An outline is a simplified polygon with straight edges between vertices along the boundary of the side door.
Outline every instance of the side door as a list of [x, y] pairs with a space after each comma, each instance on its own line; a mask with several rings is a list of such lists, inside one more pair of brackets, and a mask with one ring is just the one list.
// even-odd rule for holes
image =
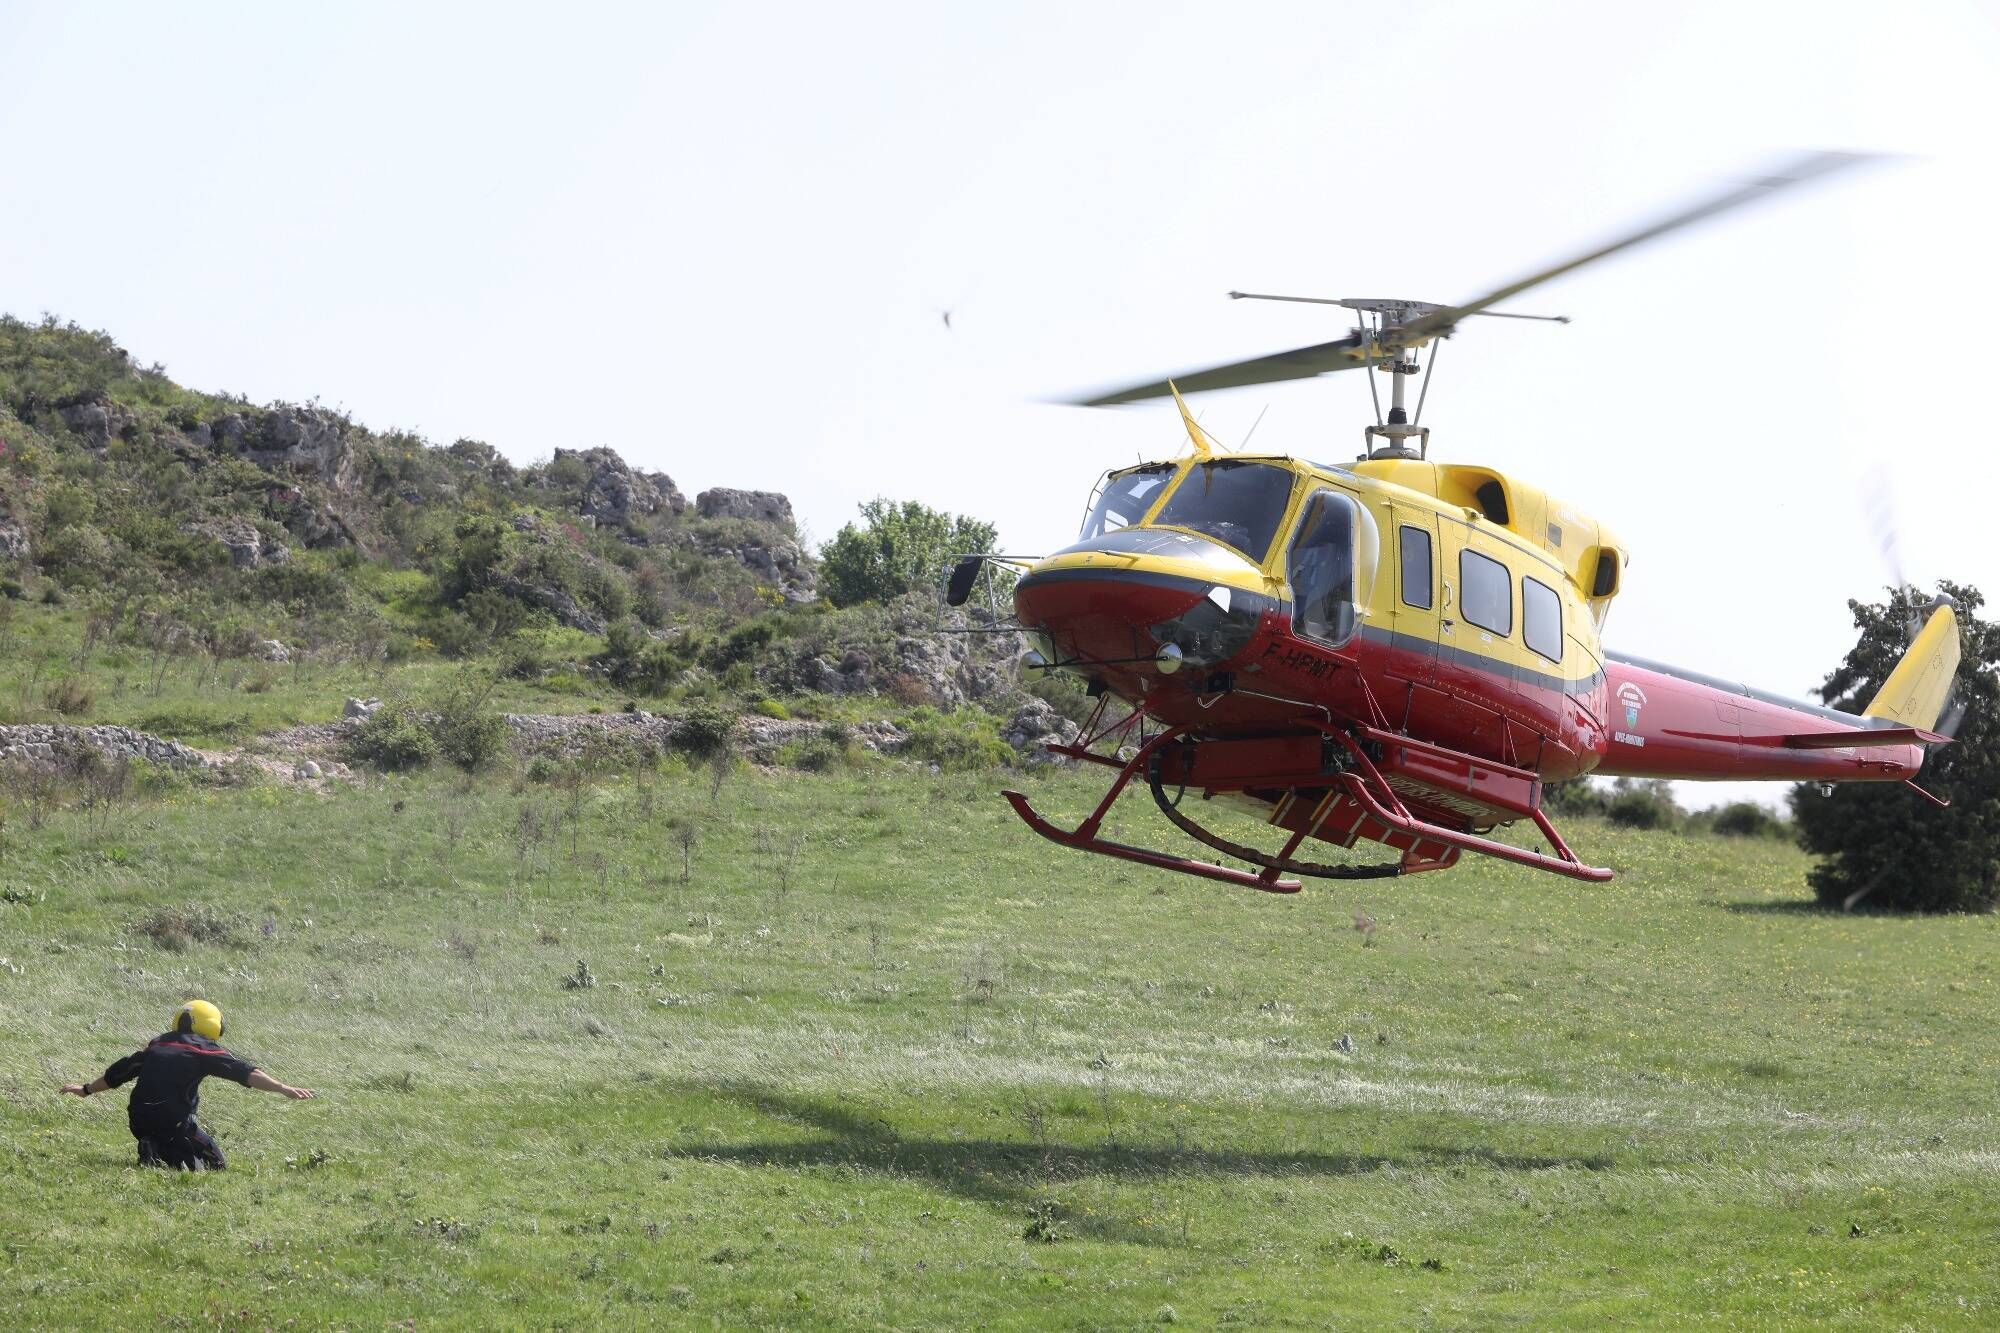
[[1437, 516], [1430, 511], [1401, 505], [1390, 506], [1390, 530], [1384, 542], [1388, 583], [1383, 595], [1388, 604], [1391, 637], [1389, 674], [1427, 684], [1435, 678], [1440, 637], [1448, 600]]

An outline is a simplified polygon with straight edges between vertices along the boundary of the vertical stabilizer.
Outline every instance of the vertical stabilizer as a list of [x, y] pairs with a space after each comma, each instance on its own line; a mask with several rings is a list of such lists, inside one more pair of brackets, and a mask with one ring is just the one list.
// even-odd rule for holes
[[1864, 711], [1865, 716], [1885, 719], [1924, 730], [1934, 729], [1948, 697], [1961, 656], [1960, 639], [1954, 608], [1947, 600], [1937, 604], [1928, 619], [1886, 681]]

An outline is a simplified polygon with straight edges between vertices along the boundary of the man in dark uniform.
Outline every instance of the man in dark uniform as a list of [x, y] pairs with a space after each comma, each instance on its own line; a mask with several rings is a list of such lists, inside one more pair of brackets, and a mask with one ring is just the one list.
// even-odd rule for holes
[[226, 1163], [218, 1146], [195, 1120], [201, 1080], [210, 1076], [222, 1077], [254, 1089], [276, 1092], [301, 1100], [314, 1097], [313, 1090], [290, 1087], [228, 1052], [219, 1043], [224, 1021], [218, 1008], [205, 1000], [190, 1000], [176, 1012], [173, 1028], [138, 1051], [114, 1062], [101, 1077], [85, 1084], [64, 1084], [61, 1091], [81, 1098], [138, 1080], [128, 1102], [128, 1125], [137, 1142], [139, 1164], [198, 1170], [222, 1170]]

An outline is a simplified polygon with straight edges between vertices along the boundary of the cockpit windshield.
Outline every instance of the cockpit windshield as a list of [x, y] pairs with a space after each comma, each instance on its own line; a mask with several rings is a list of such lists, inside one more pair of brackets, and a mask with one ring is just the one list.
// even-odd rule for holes
[[1181, 527], [1230, 545], [1255, 562], [1262, 562], [1283, 519], [1294, 477], [1290, 470], [1269, 464], [1232, 460], [1212, 460], [1194, 464], [1154, 520], [1152, 525]]
[[1174, 470], [1172, 463], [1156, 463], [1130, 469], [1107, 476], [1080, 532], [1080, 540], [1087, 541], [1109, 532], [1132, 526], [1152, 507]]

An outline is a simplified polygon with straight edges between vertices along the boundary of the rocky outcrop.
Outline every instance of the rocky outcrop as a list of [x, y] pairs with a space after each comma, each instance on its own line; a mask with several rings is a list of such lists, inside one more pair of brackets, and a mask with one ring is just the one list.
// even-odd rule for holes
[[66, 428], [80, 437], [92, 448], [106, 448], [113, 438], [122, 438], [136, 426], [136, 418], [130, 410], [105, 396], [88, 401], [70, 404], [56, 409], [56, 414]]
[[126, 727], [105, 725], [83, 727], [59, 724], [0, 725], [0, 761], [53, 764], [85, 750], [112, 759], [140, 760], [178, 768], [210, 770], [220, 766], [203, 754], [183, 744]]
[[345, 519], [328, 505], [309, 501], [295, 488], [275, 487], [267, 498], [267, 511], [276, 516], [290, 534], [308, 549], [320, 549], [357, 546], [359, 541]]
[[1077, 725], [1057, 712], [1049, 703], [1038, 697], [1031, 697], [1016, 709], [1010, 721], [1001, 727], [1000, 735], [1014, 750], [1027, 756], [1030, 763], [1045, 762], [1067, 762], [1064, 757], [1049, 754], [1046, 747], [1051, 744], [1072, 744], [1079, 731]]
[[842, 655], [837, 661], [829, 656], [816, 656], [805, 659], [800, 665], [796, 683], [799, 688], [813, 692], [837, 694], [868, 694], [874, 689], [871, 677], [872, 662], [866, 653], [856, 650]]
[[817, 601], [817, 572], [799, 543], [792, 537], [779, 535], [765, 536], [753, 531], [727, 536], [711, 534], [696, 542], [696, 547], [705, 557], [734, 559], [763, 581], [777, 586], [787, 602], [801, 604]]
[[928, 635], [900, 638], [896, 644], [897, 659], [886, 685], [891, 694], [915, 694], [907, 682], [915, 682], [933, 703], [948, 709], [988, 701], [1014, 688], [1010, 674], [1000, 661], [982, 660], [967, 636]]
[[270, 564], [281, 564], [290, 560], [291, 550], [281, 542], [265, 537], [254, 524], [239, 519], [200, 522], [186, 525], [183, 531], [217, 541], [227, 549], [233, 566], [239, 568], [255, 568]]
[[510, 576], [495, 584], [500, 591], [520, 602], [547, 610], [564, 626], [595, 635], [603, 635], [607, 629], [604, 620], [586, 610], [568, 593], [560, 588], [534, 585], [516, 577]]
[[31, 556], [31, 545], [25, 528], [4, 510], [0, 510], [0, 559], [28, 560]]
[[791, 503], [785, 495], [777, 493], [717, 488], [699, 493], [696, 500], [697, 511], [703, 518], [723, 518], [746, 519], [771, 524], [796, 537], [796, 526]]
[[356, 457], [346, 418], [320, 408], [279, 405], [255, 416], [244, 413], [228, 413], [196, 427], [190, 437], [200, 444], [204, 434], [215, 449], [239, 455], [269, 471], [285, 470], [315, 476], [334, 490], [349, 490], [355, 478]]
[[558, 464], [573, 460], [589, 470], [578, 503], [580, 513], [600, 524], [623, 525], [635, 519], [667, 510], [679, 515], [688, 505], [685, 497], [666, 474], [632, 470], [614, 450], [603, 447], [577, 451], [556, 448], [553, 461]]
[[[682, 722], [677, 718], [640, 711], [628, 713], [579, 715], [505, 715], [516, 749], [525, 753], [569, 757], [583, 752], [599, 738], [615, 738], [653, 750], [665, 751], [674, 747]], [[810, 721], [749, 716], [737, 719], [732, 734], [733, 745], [758, 763], [774, 762], [778, 751], [788, 744], [824, 733], [824, 724]], [[903, 730], [888, 722], [863, 722], [847, 726], [848, 735], [865, 749], [894, 754], [907, 742]]]

